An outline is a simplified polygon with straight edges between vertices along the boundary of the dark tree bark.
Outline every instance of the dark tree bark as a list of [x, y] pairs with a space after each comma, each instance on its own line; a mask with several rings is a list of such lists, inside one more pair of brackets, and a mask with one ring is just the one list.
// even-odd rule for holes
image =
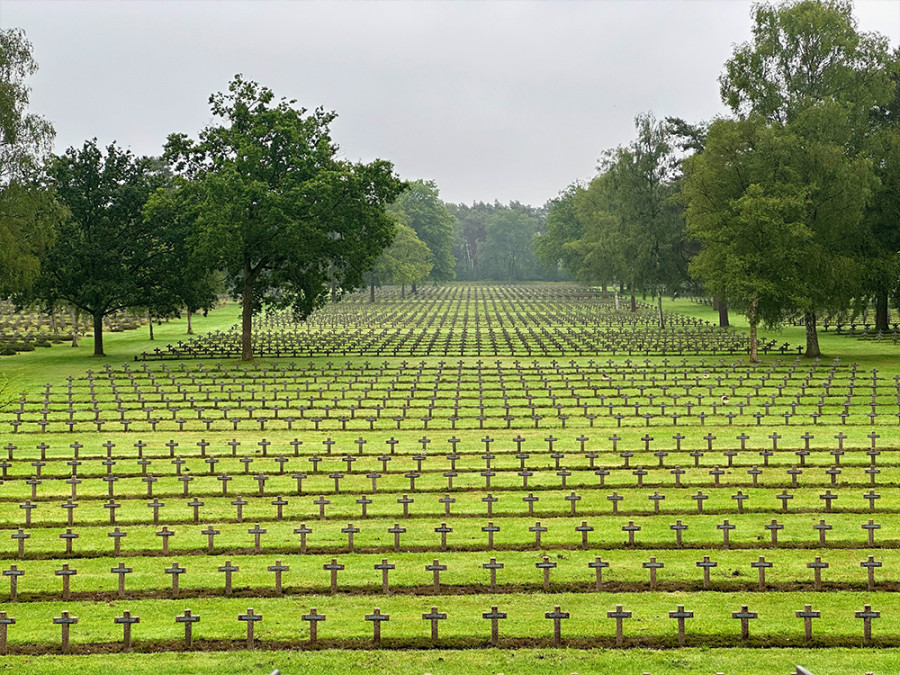
[[245, 261], [243, 279], [244, 283], [242, 297], [242, 360], [247, 361], [252, 360], [253, 356], [252, 339], [253, 292], [253, 280], [252, 269], [249, 262]]
[[636, 299], [633, 287], [630, 290], [630, 312], [637, 312]]
[[664, 330], [665, 327], [665, 320], [663, 311], [661, 290], [658, 289], [657, 293], [658, 309], [658, 313], [659, 327]]
[[719, 317], [719, 327], [729, 327], [730, 325], [728, 311], [728, 305], [727, 300], [718, 298], [714, 296], [714, 308], [717, 309]]
[[151, 341], [155, 339], [154, 334], [153, 319], [152, 315], [148, 309], [149, 338]]
[[187, 320], [187, 334], [193, 334], [192, 325], [192, 316], [193, 312], [189, 309], [186, 310]]
[[806, 351], [805, 355], [812, 358], [821, 356], [821, 352], [819, 347], [816, 322], [817, 320], [816, 315], [813, 311], [804, 315], [804, 319], [806, 331]]
[[370, 303], [374, 303], [375, 301], [375, 285], [374, 281], [370, 283]]
[[100, 311], [93, 313], [94, 345], [94, 349], [93, 356], [105, 356], [103, 348], [103, 315]]
[[71, 315], [72, 313], [72, 347], [77, 349], [78, 345], [79, 317], [79, 311], [76, 307], [72, 306]]
[[414, 280], [411, 284], [411, 294], [416, 294], [417, 292], [416, 282]]
[[888, 295], [886, 291], [879, 291], [875, 296], [875, 318], [876, 330], [883, 332], [887, 332], [889, 328], [889, 316]]

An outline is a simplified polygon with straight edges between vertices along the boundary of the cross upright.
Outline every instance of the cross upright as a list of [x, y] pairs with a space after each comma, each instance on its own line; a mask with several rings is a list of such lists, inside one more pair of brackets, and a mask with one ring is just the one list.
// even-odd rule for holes
[[275, 593], [282, 594], [282, 573], [290, 571], [290, 566], [283, 564], [278, 559], [275, 564], [267, 567], [267, 570], [275, 574]]
[[743, 605], [739, 611], [732, 612], [733, 618], [741, 620], [741, 640], [745, 641], [749, 639], [749, 620], [758, 618], [758, 613], [749, 611], [747, 605]]
[[668, 612], [669, 618], [676, 619], [678, 627], [678, 642], [680, 646], [684, 646], [685, 642], [685, 620], [688, 618], [693, 618], [694, 614], [693, 611], [686, 611], [683, 605], [678, 605], [676, 610]]
[[438, 622], [447, 618], [447, 614], [445, 613], [438, 612], [438, 608], [433, 606], [430, 612], [422, 615], [423, 620], [429, 620], [431, 624], [431, 637], [432, 641], [438, 641]]
[[337, 562], [337, 558], [332, 558], [330, 563], [323, 564], [323, 569], [330, 571], [330, 591], [332, 595], [337, 594], [337, 573], [346, 567], [342, 564]]
[[617, 605], [615, 610], [608, 611], [607, 616], [616, 620], [616, 646], [622, 646], [624, 640], [623, 629], [623, 621], [627, 618], [631, 618], [633, 612], [624, 610], [622, 605]]
[[880, 618], [880, 611], [873, 611], [870, 605], [866, 604], [862, 610], [854, 613], [855, 617], [863, 620], [864, 626], [864, 636], [863, 640], [865, 644], [871, 642], [871, 623], [873, 619]]
[[380, 645], [381, 641], [381, 622], [389, 620], [390, 616], [386, 614], [382, 614], [380, 608], [375, 607], [372, 614], [366, 614], [364, 619], [373, 623], [373, 641], [376, 645]]
[[63, 653], [67, 653], [69, 649], [70, 626], [78, 623], [78, 618], [71, 616], [68, 610], [66, 610], [61, 612], [61, 616], [53, 618], [53, 623], [61, 626], [61, 646]]
[[219, 566], [217, 570], [225, 574], [225, 586], [224, 591], [226, 596], [230, 596], [232, 593], [232, 574], [239, 571], [239, 567], [231, 564], [229, 559], [223, 566]]
[[870, 555], [867, 560], [860, 562], [860, 566], [861, 566], [867, 569], [867, 590], [872, 591], [875, 589], [875, 569], [882, 566], [882, 561], [877, 561]]
[[708, 589], [710, 585], [710, 572], [711, 568], [717, 567], [717, 562], [710, 560], [709, 556], [704, 556], [702, 561], [697, 561], [696, 566], [702, 568], [703, 572], [703, 588]]
[[261, 614], [255, 614], [253, 608], [248, 608], [247, 613], [238, 615], [238, 620], [246, 623], [247, 636], [246, 640], [248, 649], [253, 649], [255, 641], [254, 634], [254, 625], [263, 618]]
[[804, 618], [805, 641], [809, 643], [812, 639], [812, 618], [820, 618], [820, 612], [813, 610], [810, 604], [806, 604], [803, 610], [799, 610], [795, 612], [796, 618]]
[[124, 562], [119, 562], [118, 566], [111, 568], [111, 573], [118, 575], [118, 598], [124, 598], [125, 592], [125, 575], [133, 571], [131, 567], [126, 567]]
[[395, 569], [395, 565], [391, 563], [390, 564], [386, 558], [383, 558], [380, 563], [374, 565], [374, 569], [382, 571], [382, 592], [386, 595], [390, 595], [388, 574], [390, 570]]
[[570, 612], [562, 612], [560, 606], [555, 606], [553, 611], [545, 613], [545, 618], [552, 620], [554, 625], [553, 632], [553, 643], [555, 646], [559, 646], [561, 642], [561, 621], [570, 618]]
[[0, 655], [4, 655], [7, 653], [8, 627], [16, 623], [16, 619], [8, 616], [6, 611], [0, 611]]
[[492, 606], [490, 611], [482, 614], [483, 618], [491, 621], [491, 644], [495, 646], [498, 644], [499, 638], [499, 621], [507, 618], [507, 613], [498, 611], [498, 606]]
[[399, 523], [395, 523], [394, 526], [388, 529], [388, 532], [394, 536], [394, 552], [400, 552], [400, 535], [406, 532], [406, 528], [399, 526]]
[[140, 618], [136, 616], [131, 615], [130, 611], [124, 610], [122, 616], [114, 618], [114, 623], [123, 625], [123, 651], [130, 652], [132, 648], [131, 631], [132, 624], [140, 623]]
[[9, 577], [10, 581], [10, 602], [17, 602], [17, 592], [18, 576], [24, 576], [25, 572], [23, 570], [19, 570], [15, 564], [12, 564], [9, 569], [3, 570], [2, 574]]
[[310, 626], [309, 628], [310, 632], [310, 644], [315, 644], [317, 640], [317, 624], [321, 621], [326, 621], [326, 615], [318, 613], [316, 608], [311, 608], [309, 614], [305, 614], [301, 616], [301, 620], [309, 622]]
[[184, 645], [186, 649], [191, 649], [193, 640], [193, 632], [192, 628], [193, 624], [200, 621], [200, 616], [192, 614], [191, 609], [185, 609], [184, 614], [176, 617], [175, 619], [176, 623], [184, 623]]

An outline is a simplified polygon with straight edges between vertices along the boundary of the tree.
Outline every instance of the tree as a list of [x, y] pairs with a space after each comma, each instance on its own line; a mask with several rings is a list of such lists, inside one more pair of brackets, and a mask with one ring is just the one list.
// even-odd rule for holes
[[27, 292], [39, 274], [41, 258], [53, 240], [56, 228], [65, 214], [46, 183], [42, 168], [51, 148], [54, 135], [53, 126], [40, 116], [27, 112], [30, 90], [24, 80], [37, 71], [37, 65], [32, 56], [32, 46], [20, 29], [0, 29], [0, 296]]
[[170, 249], [161, 233], [143, 218], [143, 209], [149, 195], [164, 179], [148, 158], [139, 158], [111, 143], [103, 152], [94, 140], [85, 142], [81, 149], [70, 148], [61, 156], [54, 159], [49, 170], [58, 196], [69, 210], [69, 217], [60, 225], [58, 238], [48, 252], [35, 285], [35, 295], [49, 306], [62, 299], [93, 316], [94, 356], [103, 356], [103, 317], [127, 307], [146, 306], [148, 296], [171, 267], [166, 257]]
[[389, 247], [383, 251], [374, 268], [369, 274], [370, 282], [370, 300], [374, 303], [375, 295], [375, 286], [385, 283], [394, 283], [403, 286], [421, 281], [427, 277], [432, 267], [430, 250], [416, 235], [415, 231], [407, 224], [399, 222], [394, 239]]
[[544, 227], [545, 231], [535, 239], [534, 252], [547, 268], [554, 270], [561, 266], [573, 276], [577, 277], [579, 258], [566, 245], [584, 236], [584, 227], [577, 214], [576, 199], [579, 193], [584, 191], [584, 187], [574, 182], [549, 203]]
[[484, 256], [489, 261], [485, 271], [491, 279], [502, 281], [519, 281], [536, 276], [538, 266], [533, 247], [539, 224], [539, 219], [524, 210], [510, 207], [498, 209], [486, 220], [485, 230]]
[[453, 279], [455, 262], [452, 254], [453, 240], [454, 218], [440, 200], [438, 189], [433, 181], [416, 180], [410, 183], [408, 187], [389, 208], [390, 213], [397, 215], [401, 214], [420, 240], [426, 244], [431, 253], [432, 267], [429, 278], [435, 281], [449, 281]]
[[808, 190], [794, 164], [801, 149], [800, 139], [776, 125], [769, 125], [758, 119], [718, 120], [711, 125], [704, 152], [686, 160], [683, 187], [688, 232], [701, 243], [701, 249], [691, 262], [691, 272], [702, 279], [712, 294], [727, 295], [732, 305], [746, 313], [751, 329], [751, 361], [757, 362], [757, 328], [760, 322], [776, 326], [798, 305], [795, 295], [803, 259], [810, 254], [812, 231], [804, 224], [805, 204]]
[[769, 124], [784, 126], [802, 140], [801, 164], [795, 164], [803, 182], [815, 188], [807, 193], [806, 212], [802, 222], [810, 229], [812, 245], [797, 283], [797, 299], [807, 327], [807, 356], [820, 356], [815, 322], [818, 312], [842, 307], [861, 286], [859, 278], [850, 273], [855, 244], [862, 236], [862, 213], [876, 183], [870, 166], [860, 154], [870, 132], [869, 115], [874, 106], [891, 98], [886, 38], [858, 32], [850, 3], [842, 0], [802, 0], [775, 5], [757, 5], [754, 9], [753, 40], [737, 47], [720, 80], [722, 99], [744, 120], [754, 114]]
[[238, 75], [229, 83], [228, 92], [210, 96], [211, 111], [218, 122], [203, 129], [196, 142], [183, 134], [170, 134], [165, 154], [183, 180], [179, 189], [189, 189], [196, 199], [197, 218], [194, 237], [197, 250], [212, 267], [224, 269], [232, 295], [242, 297], [242, 359], [253, 359], [252, 317], [263, 305], [292, 308], [296, 317], [306, 317], [324, 302], [332, 286], [340, 293], [361, 286], [364, 276], [393, 237], [394, 224], [384, 209], [406, 186], [394, 175], [391, 163], [382, 160], [355, 164], [337, 158], [338, 149], [330, 137], [329, 125], [337, 116], [320, 108], [312, 112], [294, 106], [295, 100], [276, 100], [272, 91]]

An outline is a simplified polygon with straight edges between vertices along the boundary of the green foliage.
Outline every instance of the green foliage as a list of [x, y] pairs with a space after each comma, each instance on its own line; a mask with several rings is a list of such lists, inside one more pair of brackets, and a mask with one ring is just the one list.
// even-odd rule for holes
[[485, 223], [485, 239], [483, 250], [486, 258], [485, 271], [488, 278], [499, 281], [520, 281], [529, 278], [529, 273], [538, 267], [533, 248], [533, 243], [537, 234], [540, 221], [536, 216], [521, 210], [505, 208], [495, 210]]
[[389, 212], [409, 225], [420, 240], [425, 243], [431, 253], [432, 266], [428, 277], [435, 281], [448, 281], [453, 279], [455, 263], [452, 250], [455, 219], [440, 200], [437, 185], [432, 181], [418, 180], [410, 183], [407, 189], [390, 205]]
[[576, 210], [576, 197], [585, 190], [579, 183], [573, 183], [549, 203], [546, 220], [544, 226], [545, 231], [537, 236], [534, 243], [534, 251], [539, 260], [552, 271], [561, 266], [574, 276], [578, 276], [578, 266], [579, 258], [566, 248], [567, 244], [581, 238], [584, 234], [584, 229]]
[[104, 151], [93, 141], [86, 141], [81, 149], [70, 148], [51, 163], [50, 171], [58, 195], [71, 214], [59, 227], [59, 236], [48, 252], [35, 287], [35, 293], [48, 307], [62, 299], [93, 316], [95, 355], [103, 355], [102, 318], [125, 307], [146, 306], [148, 294], [171, 269], [167, 256], [169, 249], [162, 233], [143, 218], [143, 208], [150, 194], [165, 178], [149, 159], [136, 157], [112, 144]]
[[165, 154], [185, 181], [182, 185], [188, 199], [195, 199], [196, 211], [193, 246], [209, 267], [224, 269], [232, 293], [243, 298], [243, 359], [252, 359], [251, 315], [264, 305], [291, 306], [298, 317], [305, 317], [324, 302], [330, 287], [348, 290], [361, 286], [364, 272], [371, 268], [394, 234], [394, 223], [385, 212], [385, 205], [395, 199], [405, 185], [395, 177], [390, 163], [379, 159], [369, 164], [354, 164], [337, 158], [338, 148], [332, 141], [328, 129], [336, 114], [319, 109], [310, 112], [285, 99], [276, 101], [272, 91], [238, 75], [229, 84], [228, 92], [215, 94], [210, 98], [212, 114], [220, 121], [203, 129], [197, 142], [181, 134], [170, 134]]
[[40, 116], [27, 112], [30, 91], [24, 80], [37, 71], [37, 65], [32, 57], [32, 48], [21, 29], [0, 29], [0, 295], [6, 296], [12, 293], [27, 291], [38, 276], [41, 257], [53, 240], [56, 227], [64, 215], [64, 211], [57, 203], [41, 176], [41, 166], [51, 146], [54, 135], [53, 126]]
[[394, 239], [390, 246], [383, 251], [371, 274], [373, 282], [380, 283], [411, 284], [425, 279], [428, 275], [432, 268], [431, 253], [427, 245], [418, 238], [415, 232], [408, 224], [398, 223]]

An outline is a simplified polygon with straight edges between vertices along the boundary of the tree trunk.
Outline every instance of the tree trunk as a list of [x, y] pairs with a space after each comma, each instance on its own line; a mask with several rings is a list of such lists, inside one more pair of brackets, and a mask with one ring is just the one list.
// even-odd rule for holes
[[750, 328], [750, 359], [751, 363], [759, 363], [758, 350], [758, 344], [757, 329], [759, 320], [757, 315], [758, 299], [752, 300], [748, 309], [747, 315]]
[[49, 315], [51, 327], [52, 334], [56, 335], [58, 331], [57, 330], [57, 323], [55, 311], [55, 307], [51, 307]]
[[414, 295], [417, 293], [416, 281], [412, 281], [411, 284], [411, 294]]
[[192, 311], [189, 309], [186, 310], [187, 320], [187, 334], [193, 334], [192, 325]]
[[615, 309], [617, 312], [620, 308], [619, 303], [619, 293], [618, 289], [614, 287], [614, 297]]
[[606, 298], [608, 294], [607, 285], [606, 281], [602, 284], [601, 297]]
[[822, 356], [819, 348], [816, 321], [816, 314], [812, 312], [804, 314], [804, 319], [806, 330], [806, 351], [805, 356], [813, 358]]
[[249, 361], [253, 359], [252, 336], [253, 289], [249, 265], [245, 265], [244, 274], [244, 284], [242, 298], [242, 360]]
[[889, 330], [889, 320], [888, 295], [886, 291], [878, 291], [875, 296], [875, 326], [877, 331], [886, 332]]
[[662, 298], [661, 291], [659, 288], [657, 291], [658, 308], [659, 326], [663, 330], [665, 327], [665, 322], [662, 303]]
[[405, 284], [401, 284], [401, 299], [405, 299]]
[[719, 300], [718, 296], [714, 295], [712, 301], [713, 310], [718, 312], [719, 308]]
[[370, 284], [370, 303], [374, 303], [375, 301], [375, 284], [373, 280]]
[[758, 321], [752, 320], [750, 323], [750, 359], [751, 363], [759, 363], [758, 350], [758, 342], [757, 333]]
[[630, 289], [630, 312], [637, 312], [636, 300], [633, 286]]
[[729, 327], [730, 325], [728, 313], [728, 305], [727, 300], [714, 297], [714, 307], [717, 309], [719, 317], [719, 327]]
[[78, 345], [79, 316], [79, 310], [73, 306], [71, 310], [72, 318], [72, 347], [77, 349]]
[[93, 356], [105, 356], [103, 348], [103, 314], [96, 311], [93, 315], [94, 345], [94, 349]]
[[155, 338], [154, 336], [153, 317], [149, 310], [148, 311], [149, 336], [149, 338], [152, 342]]

